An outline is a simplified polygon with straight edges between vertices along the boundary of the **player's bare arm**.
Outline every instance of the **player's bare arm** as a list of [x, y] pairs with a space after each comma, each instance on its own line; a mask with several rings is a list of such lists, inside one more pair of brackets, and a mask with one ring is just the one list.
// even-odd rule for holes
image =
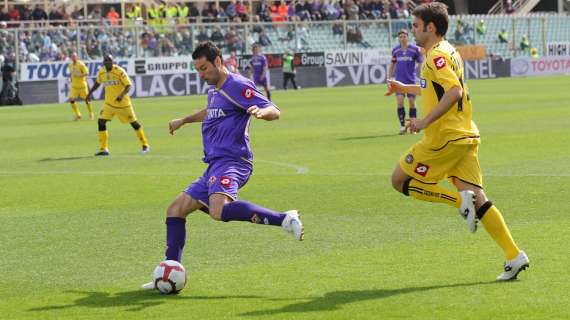
[[184, 118], [176, 119], [171, 120], [169, 123], [169, 131], [171, 135], [182, 126], [187, 123], [192, 123], [201, 122], [205, 119], [207, 111], [206, 107], [196, 113], [188, 116]]
[[253, 116], [258, 119], [262, 119], [268, 121], [276, 120], [279, 119], [280, 115], [280, 110], [275, 107], [276, 106], [271, 106], [264, 108], [260, 108], [257, 106], [252, 106], [247, 109], [247, 112]]
[[131, 87], [131, 85], [126, 85], [123, 91], [117, 96], [116, 101], [120, 102], [123, 98], [129, 91]]
[[387, 80], [387, 85], [388, 89], [385, 93], [384, 95], [387, 96], [397, 93], [413, 94], [417, 96], [421, 96], [421, 89], [419, 85], [413, 84], [405, 84], [399, 81], [395, 80]]
[[88, 102], [92, 100], [92, 93], [100, 87], [100, 83], [96, 82], [95, 81], [93, 85], [90, 89], [88, 93], [86, 98], [86, 102]]
[[388, 79], [392, 79], [394, 78], [395, 70], [395, 63], [393, 62], [391, 62], [389, 67], [388, 74]]
[[425, 118], [421, 119], [412, 119], [410, 123], [410, 127], [412, 131], [418, 132], [423, 129], [427, 127], [432, 123], [438, 119], [448, 111], [455, 104], [461, 99], [463, 95], [463, 91], [460, 86], [453, 87], [444, 94], [442, 98], [436, 106]]

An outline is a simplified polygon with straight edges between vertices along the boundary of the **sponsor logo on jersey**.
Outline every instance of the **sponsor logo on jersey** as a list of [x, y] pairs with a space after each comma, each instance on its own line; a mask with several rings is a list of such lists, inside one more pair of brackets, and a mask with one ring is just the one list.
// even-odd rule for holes
[[220, 179], [220, 184], [224, 187], [228, 187], [230, 186], [232, 181], [230, 177], [224, 176], [223, 175]]
[[211, 176], [208, 181], [208, 185], [210, 185], [210, 186], [214, 184], [216, 180], [216, 177], [215, 176]]
[[242, 90], [242, 96], [246, 99], [252, 99], [254, 95], [254, 91], [250, 88], [246, 88]]
[[423, 177], [425, 177], [430, 167], [427, 165], [420, 163], [418, 163], [414, 171], [418, 174]]
[[433, 59], [433, 61], [435, 65], [438, 70], [444, 68], [446, 65], [446, 61], [444, 57], [437, 57]]

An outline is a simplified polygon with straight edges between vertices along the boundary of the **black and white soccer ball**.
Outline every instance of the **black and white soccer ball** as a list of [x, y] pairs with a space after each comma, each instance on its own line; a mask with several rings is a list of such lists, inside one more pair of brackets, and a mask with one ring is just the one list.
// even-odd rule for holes
[[185, 269], [183, 265], [175, 260], [167, 260], [160, 263], [155, 269], [153, 273], [154, 284], [156, 289], [163, 294], [176, 294], [180, 292], [185, 286], [187, 282], [187, 274]]

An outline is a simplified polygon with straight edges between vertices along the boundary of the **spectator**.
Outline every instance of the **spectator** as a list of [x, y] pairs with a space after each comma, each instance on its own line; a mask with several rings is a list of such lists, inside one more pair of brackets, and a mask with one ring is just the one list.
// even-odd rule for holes
[[358, 20], [359, 18], [359, 12], [360, 10], [357, 4], [352, 0], [347, 0], [345, 6], [344, 11], [348, 20]]
[[92, 11], [88, 14], [88, 19], [90, 19], [99, 20], [103, 18], [103, 14], [101, 5], [96, 5]]
[[197, 8], [196, 3], [192, 2], [191, 4], [190, 2], [189, 15], [189, 22], [201, 22], [200, 16], [201, 18], [200, 12], [201, 11]]
[[237, 33], [234, 26], [230, 26], [229, 29], [224, 36], [227, 47], [229, 51], [237, 51], [242, 52], [245, 48], [245, 44], [243, 40]]
[[237, 16], [236, 4], [236, 0], [230, 0], [230, 2], [227, 6], [225, 10], [225, 13], [227, 17], [231, 20], [233, 20], [234, 17]]
[[487, 27], [484, 20], [482, 18], [477, 25], [476, 27], [476, 31], [478, 36], [481, 37], [485, 36], [487, 32]]
[[209, 2], [203, 9], [201, 14], [203, 22], [207, 23], [216, 21], [216, 17], [218, 13], [218, 11], [216, 7], [214, 2]]
[[514, 13], [515, 10], [512, 3], [512, 0], [504, 0], [504, 7], [505, 13], [510, 14]]
[[506, 29], [501, 29], [501, 30], [498, 34], [498, 39], [500, 43], [508, 43], [508, 37], [509, 37], [507, 32]]
[[106, 19], [109, 21], [110, 25], [114, 26], [119, 25], [119, 23], [120, 15], [118, 14], [113, 6], [112, 5], [109, 9], [109, 10], [106, 15]]
[[352, 26], [350, 26], [347, 31], [347, 35], [346, 35], [348, 44], [349, 43], [354, 43], [359, 44], [364, 48], [368, 48], [372, 47], [368, 42], [363, 39], [363, 36], [361, 31], [358, 27]]
[[8, 8], [8, 15], [11, 21], [20, 21], [20, 13], [18, 9], [13, 5], [9, 5]]
[[269, 22], [273, 19], [271, 19], [270, 7], [267, 3], [267, 0], [261, 0], [259, 4], [259, 6], [256, 12], [259, 19], [260, 20], [264, 22]]
[[22, 21], [26, 21], [33, 20], [32, 15], [32, 9], [30, 9], [30, 5], [27, 4], [26, 3], [22, 9], [22, 11], [20, 17]]
[[342, 35], [344, 34], [343, 25], [339, 23], [333, 23], [332, 26], [332, 31], [333, 35]]
[[239, 74], [238, 66], [237, 61], [237, 56], [235, 51], [231, 51], [230, 55], [231, 56], [224, 60], [224, 65], [228, 70], [230, 72]]
[[38, 21], [48, 20], [48, 16], [46, 12], [43, 8], [43, 6], [38, 4], [32, 12], [32, 14], [31, 16], [33, 20]]
[[311, 20], [311, 15], [309, 11], [310, 5], [303, 0], [300, 0], [296, 2], [295, 7], [295, 15], [298, 16], [301, 21], [304, 21]]
[[454, 35], [456, 44], [461, 45], [462, 45], [466, 44], [466, 40], [465, 38], [463, 26], [460, 20], [458, 20], [457, 24], [456, 22], [456, 27]]
[[0, 11], [0, 21], [4, 22], [12, 20], [10, 18], [10, 15], [8, 13], [8, 9], [5, 7], [3, 7]]
[[265, 30], [264, 30], [260, 33], [259, 38], [259, 40], [258, 41], [260, 45], [264, 47], [272, 45], [272, 43], [270, 39]]
[[530, 43], [527, 35], [523, 35], [520, 42], [520, 49], [523, 53], [527, 53], [528, 55], [530, 48]]
[[321, 3], [320, 0], [307, 0], [307, 9], [310, 15], [311, 20], [315, 21], [322, 20], [322, 16], [320, 11], [321, 7]]
[[218, 47], [224, 47], [224, 43], [223, 45], [224, 40], [224, 36], [222, 32], [220, 27], [216, 27], [212, 33], [210, 37], [210, 40], [215, 43]]
[[531, 58], [535, 59], [539, 58], [539, 56], [538, 49], [534, 47], [530, 49], [530, 52]]
[[190, 14], [190, 7], [188, 7], [188, 5], [184, 3], [182, 3], [178, 5], [178, 24], [180, 25], [184, 25], [188, 24], [188, 18]]
[[257, 24], [260, 22], [260, 18], [258, 15], [254, 15], [253, 18], [252, 22], [254, 23], [252, 27], [252, 32], [255, 33], [261, 33], [263, 29], [261, 25]]
[[248, 13], [248, 9], [244, 3], [243, 4], [242, 0], [238, 0], [235, 6], [236, 12], [238, 17], [240, 17], [240, 19], [244, 21], [248, 21], [249, 20]]
[[216, 21], [219, 22], [224, 22], [228, 21], [229, 16], [228, 18], [227, 12], [220, 6], [218, 4], [216, 7]]

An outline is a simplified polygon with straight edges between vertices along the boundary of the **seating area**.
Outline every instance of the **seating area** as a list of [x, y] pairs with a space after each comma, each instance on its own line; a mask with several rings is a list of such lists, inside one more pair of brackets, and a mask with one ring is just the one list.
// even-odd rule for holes
[[[100, 59], [104, 53], [110, 53], [117, 57], [131, 58], [137, 57], [185, 56], [191, 54], [193, 48], [200, 41], [211, 40], [219, 44], [225, 54], [234, 51], [240, 54], [250, 53], [251, 44], [260, 43], [265, 53], [282, 53], [287, 50], [298, 52], [365, 49], [369, 48], [390, 50], [397, 42], [395, 35], [400, 28], [410, 28], [410, 19], [406, 20], [324, 21], [307, 21], [276, 23], [221, 23], [157, 26], [138, 25], [97, 27], [93, 26], [50, 26], [42, 28], [3, 28], [0, 24], [0, 60], [15, 59], [18, 54], [18, 62], [32, 62], [65, 60], [73, 51], [77, 51], [83, 59]], [[482, 44], [486, 46], [488, 54], [500, 58], [507, 58], [529, 54], [528, 50], [521, 50], [520, 45], [523, 35], [527, 35], [530, 48], [536, 48], [539, 55], [544, 55], [546, 43], [556, 41], [568, 41], [570, 37], [570, 17], [558, 15], [534, 15], [526, 17], [519, 17], [495, 15], [470, 15], [468, 16], [452, 16], [447, 38], [455, 44]], [[500, 42], [498, 35], [501, 30], [505, 30], [506, 41]], [[478, 32], [478, 25], [482, 22], [485, 26], [485, 32]]]

